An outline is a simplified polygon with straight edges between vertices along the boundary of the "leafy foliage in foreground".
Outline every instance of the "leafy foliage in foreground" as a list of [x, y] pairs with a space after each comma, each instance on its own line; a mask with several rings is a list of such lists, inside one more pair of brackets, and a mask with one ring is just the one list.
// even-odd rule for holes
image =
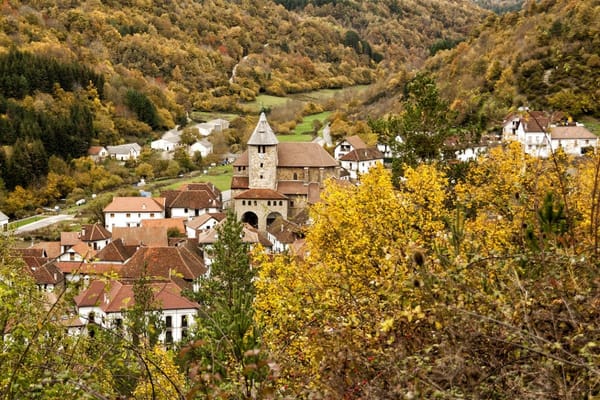
[[517, 144], [495, 149], [469, 169], [466, 180], [450, 192], [443, 172], [431, 164], [406, 169], [405, 180], [398, 191], [394, 191], [388, 172], [378, 168], [364, 176], [359, 187], [328, 185], [323, 200], [310, 213], [315, 222], [307, 237], [308, 254], [305, 259], [282, 256], [262, 259], [257, 288], [257, 318], [264, 328], [263, 338], [282, 369], [279, 387], [282, 394], [309, 396], [310, 392], [337, 398], [398, 398], [409, 396], [449, 398], [464, 397], [493, 398], [585, 397], [600, 391], [598, 303], [598, 261], [600, 160], [596, 155], [574, 162], [561, 153], [549, 160], [530, 159]]

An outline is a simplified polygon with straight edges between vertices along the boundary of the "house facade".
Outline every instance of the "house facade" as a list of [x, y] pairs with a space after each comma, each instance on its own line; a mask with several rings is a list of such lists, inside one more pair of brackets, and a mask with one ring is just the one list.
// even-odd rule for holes
[[6, 231], [8, 230], [9, 218], [9, 217], [2, 212], [0, 210], [0, 232]]
[[211, 183], [203, 182], [185, 185], [179, 190], [161, 191], [161, 195], [165, 200], [165, 206], [166, 216], [170, 218], [185, 218], [190, 219], [208, 213], [218, 213], [222, 211], [222, 196], [220, 191]]
[[[126, 311], [132, 308], [135, 304], [135, 300], [132, 281], [119, 281], [115, 280], [107, 282], [99, 280], [91, 281], [88, 288], [75, 297], [75, 302], [79, 317], [87, 324], [95, 324], [108, 329], [124, 330], [125, 325]], [[175, 283], [168, 281], [155, 281], [148, 284], [153, 294], [153, 304], [160, 304], [160, 309], [150, 311], [158, 312], [165, 328], [159, 335], [159, 341], [166, 344], [176, 343], [187, 337], [190, 330], [194, 325], [199, 305], [181, 295], [181, 289]]]
[[109, 156], [117, 160], [122, 161], [133, 160], [137, 159], [141, 152], [141, 148], [139, 144], [135, 143], [130, 143], [121, 145], [113, 146], [107, 146], [106, 148]]
[[360, 175], [367, 173], [369, 169], [379, 164], [383, 165], [384, 160], [384, 156], [378, 149], [373, 147], [374, 148], [369, 148], [355, 149], [347, 153], [340, 158], [342, 168], [348, 171], [351, 180], [357, 180]]
[[140, 227], [142, 219], [152, 219], [165, 218], [165, 198], [129, 197], [115, 197], [109, 205], [103, 210], [105, 222], [105, 228], [111, 232], [114, 227]]

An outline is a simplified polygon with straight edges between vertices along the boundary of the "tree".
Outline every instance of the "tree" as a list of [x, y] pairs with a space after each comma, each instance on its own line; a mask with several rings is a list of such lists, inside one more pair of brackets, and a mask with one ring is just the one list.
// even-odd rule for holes
[[422, 162], [430, 162], [443, 159], [448, 160], [448, 154], [444, 154], [445, 146], [445, 140], [451, 135], [451, 121], [449, 108], [447, 103], [441, 99], [435, 81], [431, 76], [424, 74], [419, 74], [406, 84], [402, 114], [396, 117], [390, 117], [385, 120], [370, 121], [371, 126], [384, 142], [390, 146], [394, 155], [392, 162], [395, 183], [397, 184], [404, 171], [405, 166], [415, 166]]
[[250, 263], [249, 246], [243, 239], [243, 225], [237, 221], [234, 213], [230, 210], [221, 226], [217, 227], [218, 239], [211, 250], [212, 260], [209, 276], [201, 280], [200, 292], [192, 295], [202, 306], [198, 328], [190, 345], [183, 350], [184, 362], [197, 371], [192, 392], [200, 392], [214, 396], [252, 398], [253, 394], [264, 389], [264, 382], [269, 372], [267, 361], [261, 348], [259, 331], [253, 320], [254, 311], [253, 307], [254, 291], [253, 281], [255, 272]]

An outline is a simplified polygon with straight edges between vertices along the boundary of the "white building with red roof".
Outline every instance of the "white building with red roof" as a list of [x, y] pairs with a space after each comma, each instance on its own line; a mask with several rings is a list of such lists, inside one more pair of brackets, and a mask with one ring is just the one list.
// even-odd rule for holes
[[165, 218], [165, 198], [129, 197], [114, 197], [111, 203], [105, 207], [103, 211], [104, 215], [106, 229], [112, 232], [113, 227], [140, 227], [142, 219], [154, 219]]
[[[134, 282], [126, 280], [113, 280], [108, 282], [101, 280], [96, 280], [91, 282], [88, 288], [75, 297], [75, 301], [79, 317], [88, 324], [95, 324], [107, 329], [124, 329], [126, 321], [126, 311], [132, 309], [135, 304]], [[155, 305], [155, 309], [149, 311], [158, 311], [165, 327], [164, 331], [159, 335], [159, 340], [165, 344], [176, 343], [187, 337], [190, 328], [194, 325], [199, 306], [198, 304], [182, 296], [180, 287], [171, 281], [152, 281], [148, 283], [153, 295], [152, 303]]]

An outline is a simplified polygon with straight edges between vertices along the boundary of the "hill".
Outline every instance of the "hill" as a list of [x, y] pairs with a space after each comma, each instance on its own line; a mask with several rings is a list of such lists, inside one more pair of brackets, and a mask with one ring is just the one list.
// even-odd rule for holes
[[68, 160], [84, 155], [89, 145], [110, 145], [130, 141], [146, 144], [164, 130], [187, 122], [187, 115], [193, 110], [243, 112], [240, 103], [252, 100], [260, 93], [283, 95], [323, 88], [337, 88], [370, 83], [403, 65], [421, 66], [435, 41], [461, 38], [486, 13], [465, 0], [321, 2], [289, 10], [268, 0], [244, 2], [222, 0], [155, 2], [143, 0], [113, 1], [47, 1], [14, 1], [3, 1], [0, 11], [3, 19], [0, 25], [0, 61], [3, 79], [0, 85], [0, 162], [12, 173], [2, 176], [9, 190], [18, 185], [27, 186], [43, 177], [48, 170], [47, 161], [53, 156]]
[[[500, 122], [510, 109], [520, 106], [528, 106], [532, 108], [562, 110], [574, 118], [600, 115], [598, 82], [600, 81], [600, 7], [597, 1], [553, 0], [528, 2], [525, 8], [517, 12], [488, 16], [486, 21], [465, 40], [455, 44], [453, 48], [436, 52], [425, 64], [423, 69], [435, 77], [441, 93], [457, 114], [456, 124], [474, 123], [480, 126], [492, 126]], [[411, 71], [401, 71], [392, 75], [373, 92], [362, 114], [383, 115], [389, 110], [400, 109], [406, 82], [410, 79]]]

